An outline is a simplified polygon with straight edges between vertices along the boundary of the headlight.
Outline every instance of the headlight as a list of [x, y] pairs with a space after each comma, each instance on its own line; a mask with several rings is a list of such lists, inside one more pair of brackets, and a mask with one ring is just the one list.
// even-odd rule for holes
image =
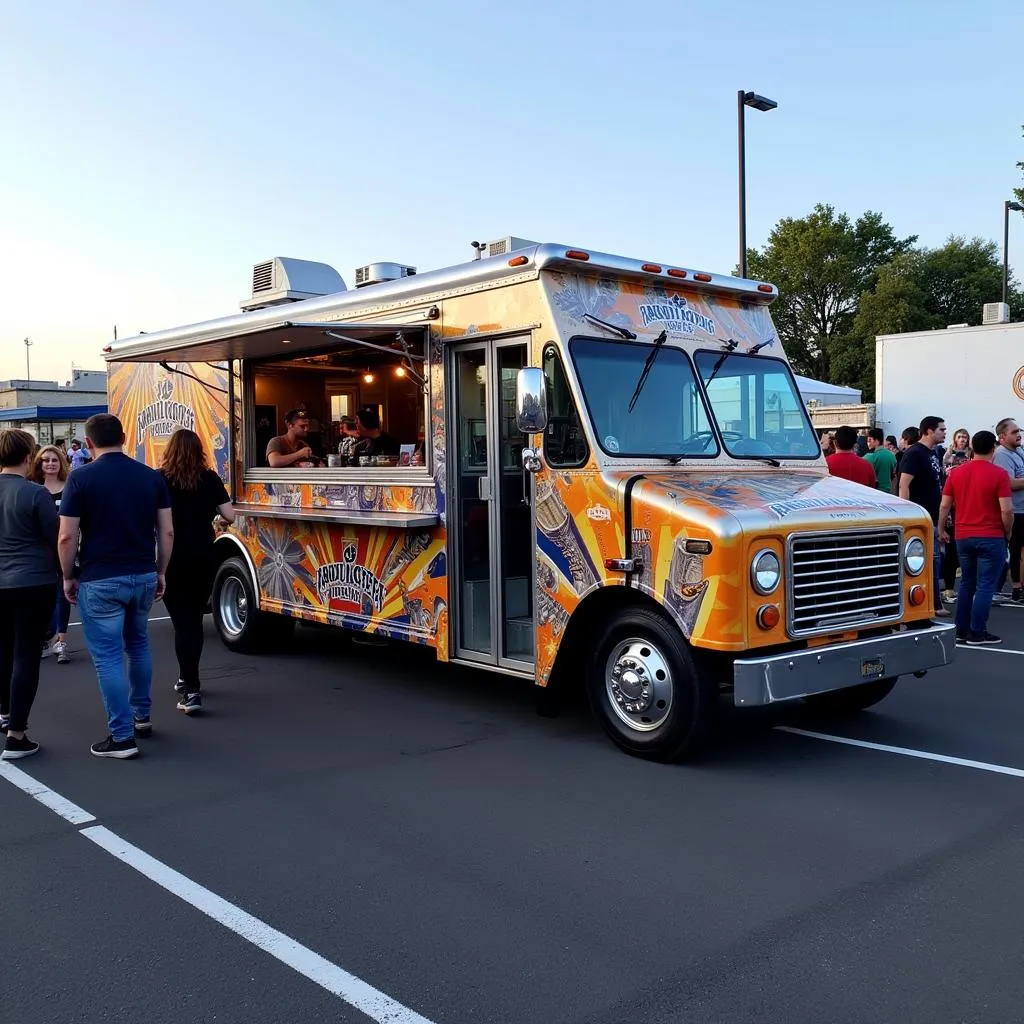
[[907, 542], [904, 549], [904, 564], [907, 572], [914, 577], [920, 575], [927, 563], [926, 551], [924, 543], [920, 538], [914, 537]]
[[772, 550], [764, 549], [757, 553], [751, 563], [751, 581], [756, 593], [767, 596], [776, 589], [781, 579], [781, 565], [778, 557]]

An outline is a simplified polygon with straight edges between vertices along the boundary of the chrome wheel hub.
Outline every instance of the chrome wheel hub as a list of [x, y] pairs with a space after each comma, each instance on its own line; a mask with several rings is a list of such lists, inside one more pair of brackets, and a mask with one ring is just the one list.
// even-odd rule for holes
[[663, 654], [649, 641], [633, 638], [618, 644], [610, 654], [606, 664], [606, 688], [611, 708], [620, 720], [631, 729], [640, 732], [649, 732], [659, 727], [667, 717], [672, 707], [673, 685], [668, 663]]
[[248, 614], [248, 605], [246, 593], [241, 581], [234, 577], [230, 577], [224, 581], [220, 591], [219, 602], [220, 617], [224, 629], [230, 636], [235, 637], [239, 635], [244, 631]]

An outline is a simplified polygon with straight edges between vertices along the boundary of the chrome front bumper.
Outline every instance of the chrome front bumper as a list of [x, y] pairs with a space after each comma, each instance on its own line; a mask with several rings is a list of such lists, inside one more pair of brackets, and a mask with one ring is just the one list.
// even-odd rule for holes
[[904, 631], [880, 637], [797, 651], [760, 658], [739, 659], [734, 664], [734, 705], [746, 707], [766, 705], [846, 688], [875, 680], [926, 671], [952, 662], [956, 644], [954, 624], [941, 624], [925, 629]]

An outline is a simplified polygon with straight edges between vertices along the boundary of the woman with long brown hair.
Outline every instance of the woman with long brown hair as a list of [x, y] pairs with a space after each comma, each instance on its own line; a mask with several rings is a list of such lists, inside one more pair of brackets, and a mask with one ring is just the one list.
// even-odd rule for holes
[[[27, 479], [44, 486], [52, 499], [59, 514], [64, 485], [70, 471], [69, 464], [61, 448], [51, 444], [40, 448], [36, 454]], [[70, 661], [67, 653], [66, 636], [72, 608], [64, 592], [62, 575], [58, 567], [56, 578], [57, 598], [46, 642], [41, 656], [45, 658], [54, 653], [58, 664], [64, 664]]]
[[172, 436], [164, 452], [161, 471], [170, 490], [174, 535], [174, 544], [166, 575], [166, 591], [163, 599], [174, 629], [179, 675], [174, 688], [179, 697], [177, 708], [190, 715], [200, 711], [202, 706], [199, 664], [203, 647], [203, 620], [213, 581], [213, 520], [218, 514], [231, 523], [234, 519], [234, 510], [221, 478], [211, 470], [200, 438], [192, 430], [178, 429]]

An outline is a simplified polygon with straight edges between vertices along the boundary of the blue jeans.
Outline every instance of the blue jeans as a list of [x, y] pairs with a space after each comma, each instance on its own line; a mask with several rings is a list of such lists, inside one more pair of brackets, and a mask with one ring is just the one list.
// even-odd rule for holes
[[56, 602], [48, 633], [50, 637], [67, 634], [71, 611], [71, 606], [66, 597], [64, 591], [62, 573], [58, 570], [56, 588]]
[[935, 611], [942, 609], [941, 583], [942, 579], [942, 545], [939, 538], [939, 530], [937, 525], [933, 535], [933, 553], [932, 578], [934, 601], [934, 607]]
[[[116, 742], [133, 738], [135, 719], [149, 718], [151, 708], [152, 661], [148, 640], [148, 616], [154, 601], [157, 583], [156, 573], [114, 577], [80, 584], [78, 599], [85, 640], [95, 666], [112, 736]], [[128, 662], [127, 675], [124, 662], [126, 654]]]
[[982, 633], [986, 631], [993, 596], [1005, 564], [1006, 550], [1006, 541], [999, 538], [967, 538], [957, 540], [957, 550], [961, 568], [961, 580], [958, 596], [956, 614], [956, 625], [958, 632]]

